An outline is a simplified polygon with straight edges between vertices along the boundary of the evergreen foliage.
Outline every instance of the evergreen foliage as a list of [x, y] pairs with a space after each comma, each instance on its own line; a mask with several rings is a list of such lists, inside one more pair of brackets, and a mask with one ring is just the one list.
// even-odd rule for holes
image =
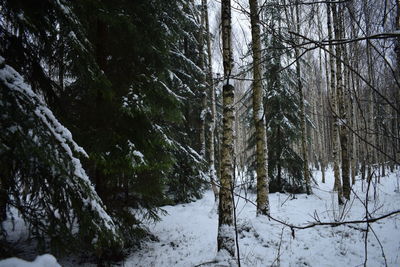
[[162, 21], [168, 35], [174, 41], [170, 49], [169, 71], [170, 79], [168, 84], [172, 88], [176, 88], [180, 101], [180, 109], [182, 112], [182, 124], [174, 126], [171, 132], [173, 140], [175, 162], [173, 174], [167, 179], [167, 192], [173, 202], [187, 202], [200, 197], [204, 184], [204, 176], [205, 164], [204, 159], [192, 148], [195, 148], [198, 152], [201, 148], [199, 142], [200, 128], [201, 101], [202, 91], [205, 85], [204, 80], [205, 72], [199, 68], [198, 34], [201, 29], [199, 21], [199, 11], [193, 2], [179, 1], [163, 1], [165, 12]]
[[4, 63], [4, 58], [0, 58], [0, 95], [2, 100], [0, 106], [2, 113], [0, 122], [2, 127], [0, 138], [1, 142], [0, 146], [1, 196], [2, 219], [5, 219], [5, 204], [16, 208], [24, 219], [29, 223], [30, 231], [37, 237], [43, 251], [49, 246], [55, 249], [66, 248], [72, 244], [83, 249], [79, 242], [84, 241], [100, 254], [105, 250], [117, 250], [123, 246], [123, 242], [111, 217], [107, 214], [101, 201], [94, 189], [79, 160], [80, 156], [88, 157], [86, 152], [73, 141], [71, 134], [64, 126], [60, 124], [53, 114], [34, 92], [24, 82], [21, 76], [12, 68]]
[[284, 191], [298, 193], [304, 192], [304, 180], [302, 168], [302, 158], [294, 148], [294, 146], [300, 137], [301, 131], [300, 126], [299, 101], [299, 96], [296, 87], [296, 74], [294, 70], [290, 68], [281, 71], [282, 62], [292, 56], [288, 50], [284, 48], [281, 39], [288, 39], [281, 17], [281, 10], [277, 7], [272, 7], [265, 11], [265, 16], [271, 34], [266, 35], [264, 40], [265, 44], [265, 80], [264, 87], [266, 91], [266, 97], [265, 97], [268, 152], [268, 169], [270, 180], [270, 192]]
[[[6, 62], [20, 73], [33, 90], [35, 97], [23, 100], [29, 107], [13, 114], [11, 105], [18, 105], [18, 96], [2, 85], [2, 96], [7, 97], [7, 102], [2, 102], [8, 109], [7, 123], [2, 123], [1, 157], [10, 157], [11, 161], [2, 161], [1, 167], [10, 170], [2, 175], [2, 192], [8, 196], [1, 204], [3, 209], [7, 205], [13, 205], [11, 195], [26, 189], [26, 194], [36, 196], [41, 204], [44, 192], [48, 193], [49, 206], [59, 207], [61, 199], [72, 198], [71, 205], [65, 205], [77, 216], [79, 226], [84, 219], [87, 232], [84, 238], [70, 232], [76, 222], [71, 214], [62, 212], [62, 219], [48, 225], [44, 222], [55, 220], [49, 210], [38, 216], [31, 214], [24, 217], [26, 221], [39, 227], [41, 233], [34, 236], [49, 237], [71, 235], [65, 241], [91, 243], [94, 236], [98, 235], [98, 241], [91, 251], [97, 251], [99, 257], [112, 257], [121, 252], [122, 246], [129, 247], [135, 245], [144, 234], [140, 226], [142, 219], [158, 220], [159, 206], [167, 202], [184, 202], [200, 197], [203, 186], [202, 177], [203, 160], [193, 148], [198, 149], [200, 102], [203, 72], [198, 66], [198, 45], [197, 34], [201, 28], [198, 22], [199, 11], [192, 2], [180, 1], [115, 1], [111, 2], [98, 0], [76, 1], [22, 1], [0, 0], [0, 54], [5, 57]], [[89, 183], [81, 188], [86, 193], [67, 187], [62, 193], [46, 183], [49, 178], [57, 184], [72, 172], [77, 156], [70, 158], [62, 155], [63, 146], [57, 143], [57, 138], [46, 132], [42, 122], [29, 122], [28, 110], [32, 110], [41, 97], [40, 105], [49, 107], [60, 121], [72, 132], [77, 143], [86, 149], [87, 155], [81, 161], [94, 186], [95, 192]], [[107, 238], [109, 231], [101, 225], [101, 218], [93, 211], [81, 210], [79, 205], [89, 192], [99, 204], [104, 203], [113, 225], [114, 237]], [[8, 137], [11, 133], [2, 130], [14, 124], [21, 126], [26, 133], [38, 131], [35, 136], [40, 136], [39, 143], [24, 140], [31, 136]], [[24, 188], [17, 182], [21, 172], [26, 180], [33, 179], [35, 183]], [[27, 202], [25, 209], [34, 209], [34, 202]], [[53, 248], [60, 248], [62, 244], [49, 244]], [[17, 205], [17, 210], [22, 210], [22, 205]], [[6, 189], [3, 184], [11, 184]]]

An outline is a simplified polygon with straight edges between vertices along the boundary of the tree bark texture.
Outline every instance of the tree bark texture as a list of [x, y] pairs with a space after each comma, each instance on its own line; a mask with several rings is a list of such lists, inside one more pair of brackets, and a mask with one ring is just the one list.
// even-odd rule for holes
[[[200, 154], [204, 159], [206, 156], [206, 121], [207, 99], [207, 88], [205, 85], [206, 80], [204, 75], [202, 75], [201, 84], [202, 88], [201, 89], [201, 102], [200, 121]], [[201, 7], [200, 29], [199, 36], [199, 68], [206, 74], [205, 63], [204, 43], [205, 9], [204, 11], [206, 5], [204, 0], [202, 0]]]
[[208, 144], [209, 153], [208, 151], [209, 157], [209, 172], [211, 184], [215, 199], [217, 202], [219, 193], [216, 183], [217, 178], [215, 166], [215, 127], [216, 113], [216, 109], [215, 88], [213, 80], [212, 67], [211, 42], [211, 36], [209, 26], [208, 9], [207, 0], [202, 0], [202, 3], [204, 10], [206, 33], [207, 52], [208, 56], [207, 81], [209, 92], [210, 105], [211, 115], [209, 126], [209, 146]]
[[218, 244], [218, 251], [225, 250], [232, 256], [234, 256], [235, 247], [233, 225], [233, 204], [232, 200], [233, 180], [234, 171], [233, 166], [234, 144], [233, 126], [234, 120], [234, 87], [229, 84], [229, 77], [231, 73], [231, 17], [231, 11], [230, 0], [222, 0], [221, 5], [222, 21], [223, 60], [225, 85], [223, 87], [223, 137], [222, 144], [221, 167], [221, 186], [219, 196], [219, 219], [218, 236], [217, 240]]
[[269, 202], [268, 195], [269, 191], [268, 184], [267, 157], [267, 148], [264, 110], [262, 102], [263, 102], [262, 78], [261, 61], [261, 51], [260, 28], [258, 0], [249, 0], [250, 10], [252, 41], [253, 63], [253, 117], [256, 130], [256, 161], [257, 165], [256, 169], [257, 175], [257, 214], [265, 215], [269, 213]]
[[[349, 168], [350, 170], [349, 161], [348, 141], [347, 114], [348, 108], [344, 90], [342, 61], [342, 45], [336, 45], [336, 79], [337, 97], [339, 104], [339, 113], [335, 123], [339, 125], [340, 130], [339, 132], [342, 162], [341, 167], [342, 176], [343, 194], [344, 197], [349, 200], [350, 198], [350, 183]], [[334, 25], [335, 39], [342, 39], [342, 8], [339, 3], [339, 6], [334, 5], [332, 6]]]
[[332, 128], [333, 126], [332, 140], [333, 146], [332, 150], [334, 167], [334, 190], [338, 192], [338, 200], [339, 204], [343, 204], [342, 197], [342, 188], [340, 179], [339, 158], [339, 152], [338, 154], [339, 146], [339, 142], [338, 138], [339, 132], [339, 128], [337, 123], [337, 119], [338, 115], [337, 106], [335, 82], [336, 75], [335, 74], [335, 69], [333, 53], [332, 36], [331, 10], [330, 3], [327, 3], [327, 18], [328, 34], [329, 42], [330, 60], [329, 58], [331, 76], [330, 80], [331, 84], [330, 89], [330, 102], [331, 110], [333, 117], [333, 123]]

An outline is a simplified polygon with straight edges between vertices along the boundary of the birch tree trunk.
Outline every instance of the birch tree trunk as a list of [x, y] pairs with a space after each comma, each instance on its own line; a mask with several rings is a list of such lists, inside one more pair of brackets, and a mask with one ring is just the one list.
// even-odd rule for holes
[[[326, 183], [325, 171], [327, 164], [327, 158], [326, 154], [327, 148], [326, 144], [329, 139], [328, 135], [326, 134], [325, 119], [327, 116], [326, 112], [325, 103], [326, 96], [324, 93], [322, 82], [321, 83], [321, 88], [318, 93], [317, 91], [318, 99], [316, 104], [317, 106], [319, 101], [319, 110], [320, 114], [318, 117], [318, 121], [320, 136], [320, 161], [322, 176], [322, 183]], [[326, 88], [326, 92], [329, 92], [329, 76], [327, 55], [327, 51], [320, 50], [319, 54], [320, 66], [319, 70], [323, 74], [325, 69]], [[323, 32], [323, 28], [322, 19], [318, 14], [318, 28], [320, 33], [319, 36], [321, 36]], [[320, 7], [318, 7], [318, 13], [320, 13]], [[324, 57], [322, 57], [322, 52], [324, 53]], [[322, 67], [323, 61], [324, 63], [324, 67]]]
[[[354, 185], [356, 180], [357, 164], [358, 166], [357, 155], [357, 141], [356, 136], [353, 132], [351, 136], [352, 140], [352, 147], [351, 145], [352, 150], [352, 154], [351, 173], [351, 177], [352, 185]], [[350, 116], [351, 120], [351, 126], [354, 132], [355, 131], [357, 131], [357, 123], [356, 119], [357, 115], [357, 108], [354, 100], [355, 96], [351, 98], [350, 108], [351, 112]], [[353, 92], [355, 93], [357, 89], [355, 85], [354, 77], [352, 77], [352, 81]]]
[[[300, 60], [297, 60], [296, 65], [297, 84], [298, 88], [299, 95], [300, 101], [300, 110], [301, 132], [301, 144], [302, 150], [303, 166], [303, 170], [306, 186], [306, 192], [309, 196], [312, 192], [310, 184], [310, 175], [308, 167], [308, 155], [306, 139], [306, 124], [305, 115], [304, 98], [302, 80], [301, 75], [301, 71]], [[300, 30], [299, 5], [296, 5], [295, 10], [296, 8], [296, 30], [300, 35]], [[298, 48], [295, 48], [295, 55], [296, 59], [299, 59], [300, 55]], [[298, 38], [297, 38], [296, 42], [299, 43]]]
[[[327, 52], [325, 50], [324, 52], [325, 66], [326, 84], [326, 88], [327, 94], [330, 90], [329, 91], [330, 84], [330, 80], [328, 66]], [[325, 127], [325, 117], [327, 117], [327, 114], [325, 114], [324, 103], [325, 105], [324, 100], [322, 92], [321, 91], [321, 95], [320, 102], [321, 100], [320, 107], [321, 111], [324, 111], [323, 116], [321, 119], [322, 129], [326, 128]], [[323, 161], [322, 159], [323, 165], [325, 167], [328, 160], [327, 157], [327, 156], [324, 152]], [[323, 169], [322, 172], [322, 183], [324, 183], [326, 182], [325, 173], [325, 169]], [[326, 140], [330, 140], [329, 135], [327, 134], [323, 136], [325, 137], [322, 142], [326, 142], [329, 144], [330, 142]], [[327, 146], [322, 147], [325, 149], [324, 150], [330, 148]]]
[[[396, 55], [397, 59], [397, 72], [400, 72], [400, 37], [398, 37], [396, 41], [395, 50]], [[396, 30], [400, 30], [400, 0], [396, 0], [396, 19], [395, 24]]]
[[[207, 89], [205, 85], [205, 78], [202, 74], [201, 87], [202, 85], [201, 92], [201, 101], [200, 124], [200, 154], [204, 159], [206, 156], [206, 121], [207, 99], [207, 95], [206, 91]], [[205, 6], [202, 0], [201, 11], [199, 39], [199, 68], [204, 72], [206, 72], [205, 65], [204, 41], [204, 35], [205, 13]]]
[[257, 175], [257, 215], [264, 215], [269, 214], [268, 183], [267, 158], [266, 127], [265, 129], [264, 111], [262, 103], [263, 99], [262, 83], [261, 76], [262, 76], [261, 69], [261, 51], [260, 28], [258, 0], [249, 0], [250, 8], [251, 27], [252, 39], [253, 65], [253, 117], [256, 130], [256, 161], [257, 165], [256, 169]]
[[[357, 92], [359, 89], [359, 82], [357, 77], [357, 81], [353, 72], [349, 70], [348, 78], [349, 80], [349, 88], [352, 88], [352, 94], [349, 99], [350, 100], [350, 104], [349, 108], [350, 112], [350, 121], [352, 132], [349, 136], [351, 140], [351, 150], [352, 148], [351, 157], [351, 182], [354, 186], [356, 179], [357, 171], [360, 160], [362, 156], [360, 152], [357, 148], [357, 141], [356, 137], [355, 132], [358, 132], [357, 114], [357, 106], [356, 102], [357, 96]], [[346, 52], [346, 61], [351, 63], [353, 69], [358, 70], [358, 62], [357, 57], [359, 54], [358, 44], [354, 43], [349, 46], [348, 52]], [[356, 29], [353, 23], [350, 28], [350, 33], [352, 39], [357, 35]], [[350, 51], [351, 51], [352, 58], [349, 57]]]
[[218, 251], [226, 250], [231, 256], [234, 256], [235, 244], [234, 239], [233, 218], [232, 214], [233, 210], [232, 200], [233, 180], [234, 171], [233, 167], [234, 143], [233, 129], [234, 117], [234, 88], [229, 82], [232, 68], [231, 64], [232, 60], [231, 45], [231, 9], [230, 0], [221, 0], [222, 26], [223, 63], [224, 71], [223, 102], [223, 137], [222, 146], [221, 169], [221, 186], [219, 196], [219, 222], [217, 242], [218, 244]]
[[[347, 116], [347, 102], [345, 98], [343, 78], [342, 57], [342, 45], [336, 45], [336, 78], [337, 82], [336, 86], [337, 90], [337, 97], [339, 104], [339, 116], [336, 120], [336, 124], [339, 124], [340, 129], [339, 133], [342, 161], [341, 167], [342, 171], [343, 195], [346, 199], [350, 200], [350, 188], [349, 165], [348, 138], [348, 129], [346, 124], [348, 123]], [[332, 7], [334, 24], [335, 38], [338, 40], [342, 38], [342, 7], [339, 3], [337, 6], [333, 5]]]
[[[373, 166], [376, 161], [376, 150], [373, 148], [376, 147], [376, 138], [374, 116], [375, 112], [374, 101], [374, 94], [373, 90], [368, 90], [368, 99], [367, 130], [368, 137], [367, 139], [369, 144], [366, 145], [367, 147], [368, 163], [367, 178], [372, 178]], [[372, 56], [372, 48], [371, 44], [369, 40], [367, 40], [366, 45], [367, 68], [368, 70], [368, 82], [374, 86], [375, 86], [374, 69], [375, 63]], [[367, 36], [371, 34], [372, 20], [372, 13], [371, 8], [366, 0], [366, 2], [363, 2], [363, 10], [365, 18], [365, 32]]]
[[[398, 160], [400, 157], [400, 115], [397, 111], [396, 113], [393, 109], [393, 129], [394, 137], [393, 154], [394, 161], [398, 162]], [[400, 77], [400, 37], [398, 37], [396, 41], [395, 48], [397, 63], [397, 77]], [[396, 0], [396, 30], [400, 31], [400, 0]], [[394, 93], [394, 97], [397, 104], [397, 108], [400, 109], [400, 91], [399, 89]], [[395, 162], [393, 162], [394, 166]]]
[[217, 177], [216, 173], [215, 164], [215, 132], [216, 110], [215, 88], [214, 86], [212, 70], [211, 40], [211, 36], [209, 27], [208, 8], [207, 0], [202, 0], [203, 10], [204, 10], [206, 33], [207, 50], [208, 58], [207, 79], [207, 83], [209, 88], [209, 92], [211, 116], [210, 120], [209, 129], [209, 143], [208, 147], [209, 161], [208, 160], [209, 166], [209, 170], [210, 180], [215, 199], [215, 201], [218, 201], [218, 188], [216, 184]]
[[332, 36], [331, 11], [330, 3], [328, 1], [327, 6], [327, 21], [328, 31], [329, 45], [330, 59], [329, 59], [331, 74], [330, 83], [331, 81], [330, 92], [331, 99], [330, 103], [331, 107], [331, 111], [333, 115], [333, 123], [332, 128], [333, 126], [332, 140], [333, 146], [332, 150], [334, 167], [334, 191], [338, 191], [338, 200], [339, 204], [343, 204], [342, 195], [342, 188], [340, 179], [339, 160], [339, 156], [338, 152], [339, 148], [339, 128], [337, 123], [337, 119], [338, 115], [337, 106], [335, 82], [335, 69], [333, 53]]

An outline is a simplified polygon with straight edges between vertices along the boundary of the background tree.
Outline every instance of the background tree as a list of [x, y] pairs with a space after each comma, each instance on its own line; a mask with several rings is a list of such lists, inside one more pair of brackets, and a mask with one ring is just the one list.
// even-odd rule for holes
[[218, 189], [216, 184], [217, 180], [217, 175], [215, 157], [216, 153], [215, 149], [216, 115], [216, 104], [215, 85], [213, 77], [212, 61], [211, 42], [211, 36], [209, 23], [208, 0], [202, 0], [203, 9], [205, 18], [205, 30], [206, 34], [207, 56], [207, 84], [209, 91], [209, 108], [210, 112], [209, 129], [209, 134], [208, 139], [209, 143], [208, 147], [209, 151], [208, 150], [209, 161], [208, 159], [209, 167], [209, 174], [212, 188], [216, 201], [218, 198]]
[[[338, 110], [339, 114], [334, 115], [337, 119], [336, 123], [337, 123], [340, 130], [339, 132], [339, 136], [341, 152], [341, 171], [343, 190], [343, 195], [346, 199], [350, 200], [350, 187], [349, 164], [348, 141], [348, 135], [347, 126], [344, 124], [349, 121], [347, 117], [348, 115], [348, 110], [347, 101], [344, 90], [344, 86], [342, 67], [342, 46], [338, 44], [335, 48], [336, 52], [336, 90], [338, 103]], [[343, 12], [341, 4], [337, 5], [332, 5], [333, 16], [335, 37], [338, 40], [343, 38], [343, 32], [342, 25], [343, 21], [342, 14]]]
[[337, 81], [336, 78], [337, 73], [336, 67], [334, 64], [334, 56], [335, 56], [332, 43], [333, 38], [332, 29], [331, 4], [327, 2], [327, 21], [329, 44], [329, 49], [330, 57], [329, 55], [330, 71], [330, 80], [331, 84], [330, 89], [330, 110], [333, 117], [332, 127], [333, 129], [332, 136], [333, 150], [332, 148], [334, 171], [334, 177], [335, 181], [334, 184], [334, 190], [338, 192], [338, 203], [343, 204], [342, 194], [342, 189], [340, 177], [340, 173], [339, 166], [340, 162], [339, 153], [339, 127], [338, 118], [337, 99], [336, 88], [335, 86]]
[[[303, 85], [301, 67], [301, 63], [299, 49], [295, 48], [296, 70], [297, 82], [298, 92], [300, 100], [300, 111], [301, 133], [301, 141], [304, 179], [305, 181], [306, 192], [309, 196], [312, 193], [310, 181], [309, 164], [308, 157], [306, 136], [307, 134], [306, 129], [306, 125], [305, 102], [303, 90]], [[300, 10], [299, 1], [295, 1], [295, 18], [296, 32], [301, 35], [300, 14]], [[295, 43], [299, 43], [299, 38], [296, 38]]]
[[261, 63], [261, 45], [260, 32], [259, 9], [257, 0], [249, 0], [250, 8], [252, 39], [253, 65], [253, 82], [252, 86], [253, 90], [253, 119], [256, 130], [256, 146], [257, 178], [257, 214], [264, 215], [269, 214], [268, 184], [267, 153], [266, 131], [264, 118], [265, 116], [263, 105], [262, 106], [263, 99]]

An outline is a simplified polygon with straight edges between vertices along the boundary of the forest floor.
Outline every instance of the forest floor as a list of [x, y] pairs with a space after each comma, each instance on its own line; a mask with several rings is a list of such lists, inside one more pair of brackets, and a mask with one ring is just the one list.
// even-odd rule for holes
[[[241, 266], [362, 266], [365, 259], [365, 249], [366, 223], [361, 224], [343, 225], [335, 227], [327, 226], [318, 226], [308, 229], [295, 231], [293, 237], [290, 228], [270, 220], [266, 217], [256, 217], [254, 204], [237, 197], [237, 219]], [[142, 249], [130, 255], [122, 265], [127, 266], [212, 266], [216, 256], [217, 216], [214, 207], [214, 199], [211, 191], [207, 191], [202, 199], [192, 203], [162, 207], [168, 212], [159, 223], [148, 225], [149, 229], [160, 240], [146, 242]], [[296, 195], [294, 199], [288, 194], [275, 193], [270, 195], [271, 216], [292, 224], [303, 225], [315, 221], [315, 215], [322, 221], [332, 222], [342, 216], [343, 220], [363, 220], [366, 212], [363, 203], [366, 197], [366, 190], [362, 191], [362, 180], [357, 181], [353, 189], [360, 199], [353, 194], [347, 205], [340, 212], [336, 204], [338, 198], [331, 191], [333, 187], [333, 172], [329, 170], [326, 177], [327, 182], [323, 185], [320, 172], [314, 172], [314, 177], [317, 183], [313, 189], [313, 195]], [[386, 266], [400, 266], [400, 216], [393, 216], [371, 224], [367, 240], [367, 266]], [[368, 209], [373, 218], [400, 209], [400, 195], [398, 188], [400, 172], [381, 178], [380, 184], [373, 180], [370, 187]], [[250, 193], [247, 198], [255, 202], [256, 195]], [[366, 181], [363, 188], [366, 188]]]
[[[241, 266], [257, 267], [278, 266], [363, 266], [365, 258], [365, 249], [366, 223], [336, 226], [318, 226], [303, 230], [295, 230], [294, 235], [289, 227], [273, 221], [264, 216], [257, 217], [254, 205], [242, 198], [236, 198], [237, 223]], [[157, 237], [157, 241], [146, 240], [140, 249], [130, 254], [126, 260], [115, 265], [131, 267], [170, 267], [215, 266], [217, 247], [216, 243], [218, 219], [214, 204], [214, 198], [211, 191], [206, 191], [202, 199], [188, 204], [161, 207], [168, 213], [161, 216], [161, 222], [146, 224], [152, 234]], [[317, 184], [313, 188], [313, 195], [308, 196], [304, 194], [294, 195], [278, 193], [270, 194], [270, 209], [273, 217], [294, 225], [305, 225], [315, 221], [316, 216], [322, 222], [332, 222], [336, 220], [364, 220], [366, 211], [364, 205], [366, 194], [366, 181], [357, 180], [351, 199], [342, 209], [338, 209], [336, 194], [332, 192], [333, 184], [333, 171], [327, 170], [325, 185], [321, 181], [321, 173], [317, 171], [313, 172]], [[367, 241], [367, 266], [400, 266], [400, 218], [398, 214], [370, 224]], [[399, 209], [400, 205], [399, 185], [400, 181], [400, 171], [380, 179], [380, 184], [374, 178], [370, 186], [368, 208], [371, 217], [377, 217]], [[62, 266], [96, 266], [92, 264], [82, 264], [76, 258], [58, 259]], [[22, 221], [17, 220], [13, 236], [21, 238], [23, 232]], [[255, 203], [256, 195], [237, 192], [244, 197]], [[20, 265], [22, 266], [43, 266], [39, 265]]]

